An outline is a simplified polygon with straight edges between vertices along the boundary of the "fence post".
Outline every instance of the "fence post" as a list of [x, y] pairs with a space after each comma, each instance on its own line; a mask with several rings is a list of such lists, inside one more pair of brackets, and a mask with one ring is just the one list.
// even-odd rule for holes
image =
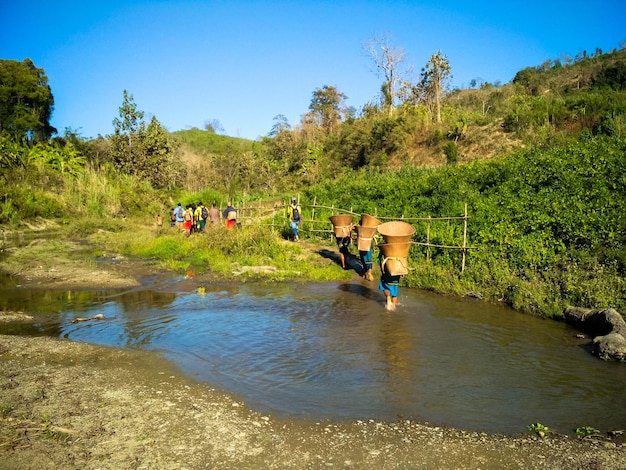
[[315, 213], [316, 201], [316, 196], [314, 196], [313, 207], [312, 206], [311, 223], [310, 230], [314, 233], [313, 231], [314, 229]]
[[467, 203], [465, 203], [464, 208], [464, 224], [463, 241], [462, 260], [462, 264], [461, 273], [465, 272], [464, 271], [466, 258], [467, 243], [466, 245], [467, 239]]
[[427, 224], [427, 241], [426, 239], [427, 247], [427, 259], [429, 262], [430, 258], [430, 233], [431, 221], [431, 217], [429, 214]]
[[[335, 215], [334, 212], [334, 202], [331, 206], [331, 215]], [[329, 240], [333, 241], [332, 240], [333, 231], [331, 228], [330, 233]]]

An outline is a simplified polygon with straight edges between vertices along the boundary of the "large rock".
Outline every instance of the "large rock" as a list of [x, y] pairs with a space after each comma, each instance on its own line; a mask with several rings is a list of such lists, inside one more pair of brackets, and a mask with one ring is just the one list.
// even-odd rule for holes
[[594, 337], [593, 342], [596, 354], [603, 359], [607, 359], [623, 361], [626, 359], [626, 323], [620, 313], [613, 309], [587, 309], [576, 307], [570, 307], [565, 310], [564, 315], [566, 322], [580, 330]]
[[620, 361], [624, 361], [626, 358], [626, 339], [621, 334], [615, 333], [609, 333], [611, 334], [596, 337], [593, 341], [596, 353], [600, 358]]

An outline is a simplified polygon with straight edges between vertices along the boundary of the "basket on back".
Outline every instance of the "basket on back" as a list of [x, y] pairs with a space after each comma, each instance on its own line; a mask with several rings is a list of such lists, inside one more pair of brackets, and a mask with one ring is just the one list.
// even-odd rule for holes
[[369, 251], [372, 241], [373, 237], [377, 230], [377, 227], [382, 223], [374, 217], [367, 214], [362, 214], [360, 225], [355, 226], [357, 233], [357, 245], [359, 251]]
[[384, 239], [385, 243], [396, 243], [409, 242], [416, 229], [410, 224], [400, 221], [393, 221], [391, 222], [386, 222], [378, 225], [377, 229]]
[[333, 225], [335, 235], [338, 237], [346, 237], [351, 235], [352, 227], [352, 223], [354, 216], [347, 214], [340, 214], [329, 217], [330, 220]]
[[383, 236], [385, 243], [378, 245], [383, 258], [381, 268], [390, 275], [404, 275], [408, 274], [408, 255], [411, 244], [411, 238], [415, 231], [414, 227], [407, 223], [399, 221], [385, 222], [377, 227], [378, 232]]

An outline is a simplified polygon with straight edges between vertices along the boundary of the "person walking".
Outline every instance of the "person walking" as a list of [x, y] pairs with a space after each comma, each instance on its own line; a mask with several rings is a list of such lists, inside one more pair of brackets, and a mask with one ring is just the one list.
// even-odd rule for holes
[[237, 213], [231, 202], [229, 201], [226, 208], [223, 213], [223, 217], [226, 221], [226, 228], [229, 229], [233, 229], [236, 225]]
[[299, 236], [298, 229], [301, 219], [301, 206], [296, 202], [296, 198], [292, 196], [291, 201], [288, 207], [288, 217], [290, 222], [290, 226], [294, 237], [294, 241], [299, 241]]
[[351, 234], [349, 230], [348, 235], [341, 237], [343, 236], [336, 235], [336, 239], [339, 252], [340, 259], [341, 265], [344, 270], [347, 268], [347, 263], [349, 256], [349, 248], [351, 241]]
[[379, 252], [378, 260], [381, 270], [381, 278], [379, 284], [379, 290], [383, 292], [385, 296], [386, 302], [385, 308], [390, 311], [395, 310], [397, 305], [399, 292], [399, 285], [400, 275], [392, 275], [387, 272], [384, 265], [384, 256]]
[[369, 281], [373, 281], [374, 278], [372, 273], [373, 261], [373, 243], [367, 251], [363, 250], [359, 250], [359, 254], [363, 268], [362, 274], [363, 278]]
[[220, 213], [216, 205], [216, 201], [213, 201], [212, 205], [209, 211], [209, 217], [211, 225], [212, 226], [218, 226], [220, 221]]
[[175, 208], [171, 208], [169, 212], [170, 220], [170, 226], [171, 228], [175, 228], [176, 226], [176, 210]]
[[188, 237], [191, 234], [193, 222], [193, 210], [190, 204], [185, 208], [184, 215], [184, 221], [183, 225], [184, 229]]
[[200, 200], [199, 204], [200, 212], [199, 224], [199, 228], [201, 232], [204, 232], [206, 224], [206, 222], [209, 217], [209, 212], [208, 210]]
[[185, 211], [180, 202], [177, 205], [176, 210], [175, 208], [176, 227], [179, 231], [183, 231], [184, 229], [184, 220], [185, 222], [184, 215]]
[[194, 230], [198, 232], [202, 230], [201, 224], [202, 216], [202, 212], [201, 208], [202, 206], [202, 202], [199, 202], [197, 206], [194, 210]]

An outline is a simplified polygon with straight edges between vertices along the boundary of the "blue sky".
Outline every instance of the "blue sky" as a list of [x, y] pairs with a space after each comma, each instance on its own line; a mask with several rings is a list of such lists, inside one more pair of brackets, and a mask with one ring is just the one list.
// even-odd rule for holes
[[86, 137], [111, 134], [126, 88], [147, 117], [154, 116], [170, 131], [204, 126], [207, 121], [218, 119], [227, 135], [255, 139], [269, 132], [277, 115], [284, 115], [293, 127], [308, 110], [314, 90], [329, 84], [348, 96], [345, 104], [360, 109], [365, 103], [377, 100], [382, 80], [372, 70], [372, 62], [363, 52], [364, 41], [385, 34], [406, 54], [406, 65], [412, 67], [414, 80], [431, 55], [440, 50], [447, 56], [452, 70], [452, 86], [465, 87], [474, 79], [503, 84], [509, 82], [521, 68], [599, 48], [608, 53], [626, 42], [626, 4], [625, 0], [492, 2], [450, 1], [236, 1], [32, 1], [0, 0], [0, 59], [21, 60], [29, 58], [46, 73], [56, 101], [51, 123], [62, 134], [68, 127]]

